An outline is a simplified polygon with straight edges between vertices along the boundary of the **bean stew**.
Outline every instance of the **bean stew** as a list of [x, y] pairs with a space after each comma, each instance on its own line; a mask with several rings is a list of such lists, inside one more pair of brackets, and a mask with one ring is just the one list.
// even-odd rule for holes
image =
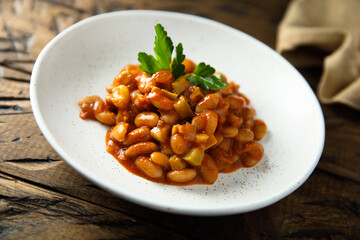
[[[226, 87], [220, 90], [205, 90], [189, 82], [185, 76], [194, 72], [197, 64], [186, 58], [183, 62], [186, 75], [175, 79], [171, 71], [167, 70], [162, 70], [150, 75], [140, 69], [138, 65], [129, 65], [123, 68], [110, 85], [106, 87], [108, 95], [103, 99], [98, 96], [90, 96], [82, 98], [78, 104], [81, 109], [80, 118], [85, 119], [91, 119], [96, 120], [110, 127], [106, 135], [106, 150], [111, 154], [130, 172], [154, 182], [176, 185], [211, 184], [215, 182], [219, 173], [229, 173], [243, 167], [252, 167], [260, 161], [264, 153], [263, 147], [258, 141], [263, 138], [267, 130], [266, 124], [261, 120], [255, 119], [256, 111], [249, 105], [250, 101], [244, 94], [239, 92], [239, 86], [232, 82], [228, 83]], [[221, 80], [227, 82], [226, 76]]]

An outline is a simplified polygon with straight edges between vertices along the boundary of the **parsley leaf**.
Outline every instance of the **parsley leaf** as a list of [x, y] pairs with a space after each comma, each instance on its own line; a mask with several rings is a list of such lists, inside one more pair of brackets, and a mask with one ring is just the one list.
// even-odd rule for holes
[[173, 43], [170, 37], [167, 36], [167, 32], [165, 31], [163, 26], [161, 24], [157, 24], [155, 27], [156, 34], [155, 39], [155, 44], [154, 51], [158, 62], [162, 69], [169, 70], [170, 70], [170, 66], [172, 53], [174, 46], [173, 48]]
[[212, 90], [217, 90], [225, 88], [227, 84], [225, 83], [227, 82], [222, 81], [223, 75], [218, 76], [216, 75], [212, 75], [204, 77], [196, 74], [191, 74], [187, 76], [187, 80], [191, 83], [195, 85], [197, 85], [204, 89], [205, 91]]
[[[155, 29], [156, 34], [154, 43], [155, 45], [154, 50], [156, 58], [153, 56], [140, 51], [138, 54], [138, 60], [140, 63], [139, 68], [147, 73], [151, 75], [158, 71], [163, 70], [171, 70], [173, 75], [175, 79], [181, 76], [185, 75], [185, 66], [182, 64], [185, 59], [185, 55], [183, 53], [183, 47], [181, 43], [178, 44], [175, 49], [175, 56], [171, 63], [172, 53], [174, 49], [173, 43], [170, 37], [168, 37], [166, 32], [161, 24], [156, 24]], [[202, 62], [198, 64], [193, 73], [187, 76], [188, 81], [193, 84], [201, 86], [205, 91], [211, 90], [215, 90], [222, 89], [226, 87], [226, 82], [222, 81], [223, 75], [218, 76], [214, 75], [215, 69], [209, 65]]]
[[225, 88], [227, 84], [226, 82], [222, 81], [223, 75], [217, 76], [219, 75], [212, 75], [215, 73], [215, 69], [209, 65], [208, 65], [203, 62], [202, 62], [197, 65], [197, 66], [194, 71], [194, 73], [187, 76], [187, 80], [191, 83], [195, 85], [201, 86], [205, 91], [212, 90], [217, 90]]
[[149, 55], [143, 52], [139, 52], [138, 55], [138, 60], [141, 64], [139, 65], [140, 69], [147, 73], [151, 75], [158, 71], [162, 70], [162, 69], [158, 61], [151, 55]]
[[173, 43], [170, 37], [168, 37], [166, 32], [161, 24], [156, 24], [155, 29], [156, 34], [154, 43], [155, 45], [154, 50], [156, 58], [153, 56], [140, 51], [138, 54], [138, 60], [140, 63], [139, 68], [147, 73], [151, 75], [158, 71], [163, 70], [171, 70], [175, 78], [185, 75], [185, 67], [182, 63], [186, 57], [183, 53], [183, 48], [180, 42], [176, 47], [176, 55], [171, 64], [172, 53], [174, 49]]
[[203, 62], [202, 62], [198, 64], [194, 71], [194, 74], [205, 77], [208, 76], [209, 76], [215, 73], [215, 69], [209, 65], [207, 65]]
[[185, 60], [185, 56], [183, 53], [183, 47], [181, 43], [179, 43], [176, 47], [175, 51], [176, 53], [172, 63], [171, 68], [173, 75], [175, 78], [176, 79], [181, 76], [184, 75], [185, 75], [185, 66], [181, 63]]

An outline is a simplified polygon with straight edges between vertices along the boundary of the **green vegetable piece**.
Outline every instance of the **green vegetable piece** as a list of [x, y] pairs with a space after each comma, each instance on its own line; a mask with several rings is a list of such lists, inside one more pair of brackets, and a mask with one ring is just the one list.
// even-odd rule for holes
[[182, 76], [178, 78], [172, 83], [172, 86], [174, 90], [177, 94], [179, 94], [183, 93], [186, 89], [190, 87], [191, 85], [188, 80], [187, 80], [185, 76]]
[[176, 54], [173, 60], [171, 67], [172, 72], [175, 78], [176, 79], [181, 76], [185, 75], [185, 66], [181, 63], [185, 60], [185, 56], [183, 53], [183, 47], [181, 43], [179, 43], [176, 47], [175, 51], [176, 53]]
[[198, 148], [192, 148], [183, 158], [184, 160], [193, 166], [200, 166], [204, 157], [204, 151], [202, 149]]

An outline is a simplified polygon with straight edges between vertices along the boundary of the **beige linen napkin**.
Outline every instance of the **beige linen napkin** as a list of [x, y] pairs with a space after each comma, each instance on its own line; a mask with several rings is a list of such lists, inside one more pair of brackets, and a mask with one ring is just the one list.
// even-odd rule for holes
[[287, 58], [296, 66], [301, 60], [309, 65], [316, 63], [315, 59], [310, 59], [314, 54], [307, 55], [307, 59], [298, 54], [322, 52], [326, 54], [323, 64], [323, 71], [317, 91], [318, 98], [323, 103], [332, 103], [337, 102], [346, 104], [360, 111], [360, 0], [294, 0], [290, 4], [282, 21], [279, 27], [277, 43], [277, 51], [282, 54]]

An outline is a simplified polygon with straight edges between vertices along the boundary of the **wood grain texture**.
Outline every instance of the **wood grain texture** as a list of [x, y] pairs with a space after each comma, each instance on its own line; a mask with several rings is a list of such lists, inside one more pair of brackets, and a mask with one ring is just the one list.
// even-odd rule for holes
[[[155, 9], [188, 13], [206, 17], [216, 20], [248, 33], [271, 47], [275, 46], [277, 26], [283, 15], [289, 0], [266, 1], [256, 0], [232, 1], [228, 0], [170, 1], [152, 0], [105, 0], [101, 1], [89, 0], [1, 0], [0, 5], [0, 223], [0, 239], [199, 239], [360, 239], [360, 113], [340, 105], [322, 106], [326, 122], [326, 144], [320, 163], [306, 183], [295, 192], [272, 206], [253, 212], [239, 215], [220, 217], [193, 217], [168, 214], [145, 208], [126, 201], [100, 189], [76, 172], [64, 162], [44, 139], [33, 117], [29, 100], [29, 81], [33, 65], [37, 56], [46, 43], [58, 33], [79, 20], [104, 12], [131, 9]], [[311, 86], [315, 90], [322, 70], [318, 67], [299, 69]]]

